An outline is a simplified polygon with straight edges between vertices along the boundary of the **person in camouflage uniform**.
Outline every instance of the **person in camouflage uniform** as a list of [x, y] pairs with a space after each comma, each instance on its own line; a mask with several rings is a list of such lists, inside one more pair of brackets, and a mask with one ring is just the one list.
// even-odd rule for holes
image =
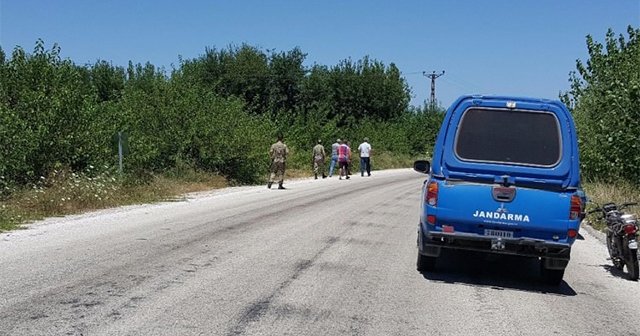
[[268, 183], [268, 187], [270, 189], [277, 177], [278, 185], [278, 189], [287, 189], [283, 186], [283, 182], [284, 176], [286, 159], [289, 151], [287, 146], [283, 142], [283, 137], [280, 133], [277, 138], [277, 142], [273, 144], [270, 148], [269, 154], [272, 161], [270, 171], [270, 177]]
[[315, 179], [318, 179], [318, 172], [321, 171], [322, 173], [322, 179], [326, 178], [325, 171], [325, 166], [324, 168], [326, 154], [324, 147], [319, 139], [317, 145], [313, 147], [312, 154], [313, 167]]

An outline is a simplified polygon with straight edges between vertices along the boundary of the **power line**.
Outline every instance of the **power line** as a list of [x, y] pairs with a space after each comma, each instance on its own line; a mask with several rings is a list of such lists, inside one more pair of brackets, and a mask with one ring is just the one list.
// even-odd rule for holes
[[425, 71], [417, 71], [415, 72], [402, 72], [403, 75], [411, 75], [420, 74], [424, 72]]
[[466, 90], [470, 89], [476, 93], [481, 93], [489, 91], [484, 87], [483, 86], [465, 79], [460, 78], [451, 73], [448, 73], [447, 76], [450, 79], [445, 79], [445, 81], [448, 81], [459, 85], [464, 87]]

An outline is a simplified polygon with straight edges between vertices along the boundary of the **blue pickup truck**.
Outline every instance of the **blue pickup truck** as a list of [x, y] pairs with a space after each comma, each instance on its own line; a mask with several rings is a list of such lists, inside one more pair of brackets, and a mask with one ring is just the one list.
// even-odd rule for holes
[[455, 249], [524, 256], [540, 259], [542, 277], [547, 283], [557, 285], [561, 283], [570, 258], [571, 245], [575, 242], [584, 212], [585, 197], [580, 184], [579, 158], [576, 131], [571, 114], [561, 102], [543, 99], [491, 96], [463, 96], [456, 100], [447, 111], [435, 143], [432, 161], [419, 160], [414, 163], [414, 170], [428, 175], [422, 189], [420, 222], [418, 229], [418, 248], [417, 269], [422, 273], [435, 270], [442, 249]]

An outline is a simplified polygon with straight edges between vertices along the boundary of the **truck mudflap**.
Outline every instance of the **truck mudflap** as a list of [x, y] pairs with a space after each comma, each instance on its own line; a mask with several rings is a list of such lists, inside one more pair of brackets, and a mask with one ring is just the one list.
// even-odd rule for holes
[[533, 257], [551, 258], [557, 260], [569, 260], [571, 247], [569, 244], [552, 242], [543, 240], [523, 237], [515, 238], [489, 237], [475, 234], [461, 233], [452, 233], [432, 232], [426, 233], [422, 240], [421, 252], [426, 255], [438, 256], [440, 252], [440, 248], [445, 248], [467, 250]]

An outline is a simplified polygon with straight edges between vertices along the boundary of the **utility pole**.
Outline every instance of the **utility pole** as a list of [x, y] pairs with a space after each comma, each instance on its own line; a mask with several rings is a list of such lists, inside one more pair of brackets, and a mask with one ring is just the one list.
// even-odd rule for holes
[[434, 71], [430, 74], [429, 74], [425, 71], [423, 71], [423, 75], [431, 79], [431, 88], [430, 105], [433, 110], [436, 106], [435, 87], [435, 79], [445, 74], [445, 73], [444, 69], [442, 72], [438, 74]]

